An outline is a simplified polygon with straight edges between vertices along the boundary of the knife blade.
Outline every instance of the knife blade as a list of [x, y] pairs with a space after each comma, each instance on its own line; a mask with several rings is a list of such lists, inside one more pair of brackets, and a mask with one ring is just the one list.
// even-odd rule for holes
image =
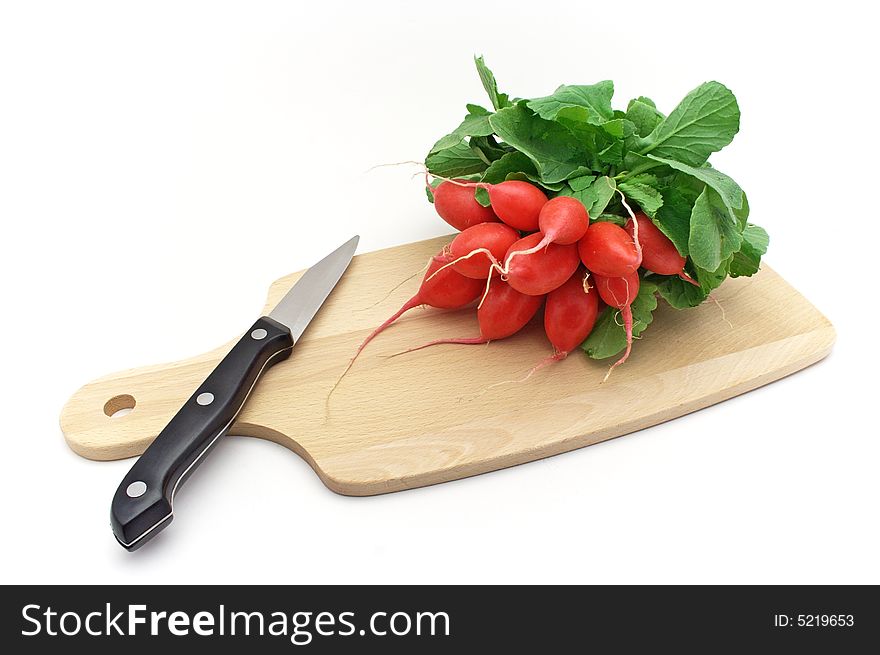
[[343, 275], [356, 251], [359, 237], [355, 236], [306, 271], [268, 315], [259, 318], [229, 352], [154, 440], [120, 483], [111, 503], [111, 526], [118, 543], [130, 551], [140, 548], [169, 524], [173, 518], [173, 501], [177, 490], [229, 428], [263, 373], [273, 365], [287, 359], [309, 324]]

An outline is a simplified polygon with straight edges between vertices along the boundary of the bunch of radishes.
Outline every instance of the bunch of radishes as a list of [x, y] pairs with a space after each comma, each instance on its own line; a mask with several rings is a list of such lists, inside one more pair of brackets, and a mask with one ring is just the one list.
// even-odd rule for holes
[[461, 232], [431, 261], [417, 294], [366, 339], [357, 352], [403, 313], [420, 304], [446, 309], [475, 305], [480, 334], [469, 338], [438, 340], [420, 347], [442, 343], [474, 344], [503, 339], [520, 331], [544, 306], [544, 329], [554, 351], [536, 368], [561, 359], [578, 346], [592, 359], [620, 357], [611, 369], [628, 360], [634, 339], [650, 324], [658, 296], [677, 309], [699, 306], [727, 278], [757, 274], [770, 239], [765, 230], [750, 222], [746, 193], [733, 179], [708, 163], [709, 156], [728, 145], [739, 130], [740, 112], [734, 94], [720, 82], [705, 82], [694, 89], [666, 116], [648, 96], [632, 98], [623, 110], [612, 107], [614, 84], [610, 79], [587, 85], [561, 85], [550, 95], [528, 99], [499, 92], [494, 75], [480, 56], [474, 63], [491, 107], [469, 104], [460, 125], [434, 143], [424, 160], [427, 194], [441, 218]]
[[[561, 195], [549, 200], [542, 189], [525, 181], [512, 180], [494, 184], [476, 183], [463, 180], [446, 180], [431, 189], [437, 214], [461, 232], [431, 261], [417, 293], [363, 341], [358, 351], [409, 309], [423, 305], [444, 309], [462, 308], [475, 303], [480, 335], [474, 337], [433, 341], [418, 348], [440, 344], [478, 344], [510, 337], [527, 325], [544, 304], [544, 330], [554, 350], [547, 361], [559, 361], [588, 338], [601, 308], [607, 305], [619, 310], [627, 338], [627, 349], [613, 367], [625, 362], [631, 351], [633, 323], [631, 305], [639, 291], [639, 266], [658, 274], [687, 276], [683, 272], [685, 259], [641, 211], [633, 214], [625, 229], [611, 222], [591, 222], [585, 206], [577, 199]], [[487, 189], [491, 205], [485, 208], [475, 198], [475, 188]]]

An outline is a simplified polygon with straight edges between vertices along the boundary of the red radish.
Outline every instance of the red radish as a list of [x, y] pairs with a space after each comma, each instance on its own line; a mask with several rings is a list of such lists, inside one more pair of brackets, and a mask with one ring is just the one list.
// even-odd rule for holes
[[589, 271], [607, 277], [623, 277], [635, 272], [641, 264], [642, 258], [634, 239], [622, 228], [612, 222], [597, 222], [592, 224], [578, 244], [579, 257]]
[[609, 306], [621, 309], [630, 305], [637, 295], [640, 287], [640, 281], [637, 273], [632, 273], [624, 277], [607, 277], [596, 274], [591, 275], [594, 281], [599, 295], [604, 302]]
[[[677, 275], [686, 281], [699, 286], [699, 284], [684, 272], [686, 258], [680, 254], [670, 239], [642, 212], [637, 212], [635, 216], [643, 255], [642, 266], [649, 271], [663, 275]], [[629, 220], [626, 225], [627, 232], [632, 236], [634, 232], [634, 220]]]
[[627, 346], [624, 354], [618, 361], [613, 364], [606, 375], [606, 379], [613, 369], [626, 361], [631, 353], [633, 320], [631, 305], [639, 290], [640, 282], [637, 271], [622, 277], [605, 277], [597, 274], [593, 275], [597, 291], [604, 302], [611, 307], [620, 309], [626, 335]]
[[528, 250], [512, 252], [506, 257], [505, 268], [509, 265], [510, 259], [516, 256], [527, 255], [545, 248], [548, 244], [553, 243], [564, 245], [574, 244], [583, 237], [589, 226], [589, 215], [583, 204], [575, 198], [564, 196], [559, 196], [548, 201], [542, 208], [539, 214], [539, 228], [544, 237], [534, 246]]
[[486, 280], [495, 264], [503, 258], [511, 246], [517, 241], [519, 237], [516, 231], [503, 223], [483, 223], [468, 228], [455, 237], [450, 246], [450, 261], [453, 269], [460, 274], [469, 278]]
[[536, 186], [524, 181], [514, 180], [509, 180], [493, 185], [482, 184], [487, 189], [493, 211], [506, 224], [518, 230], [529, 232], [537, 230], [539, 225], [539, 213], [548, 200], [544, 192]]
[[462, 231], [474, 225], [490, 222], [498, 222], [498, 218], [490, 207], [484, 207], [474, 198], [474, 190], [460, 184], [466, 184], [465, 180], [456, 180], [459, 184], [452, 182], [443, 182], [432, 190], [434, 201], [434, 206], [437, 212], [445, 221], [458, 230]]
[[[505, 257], [507, 270], [505, 272], [510, 286], [522, 293], [538, 296], [546, 294], [562, 285], [574, 272], [579, 266], [578, 250], [574, 244], [562, 245], [551, 243], [544, 248], [524, 255], [523, 251], [527, 252], [544, 239], [544, 235], [539, 232], [527, 236], [512, 244]], [[514, 258], [510, 255], [519, 251], [521, 255]]]
[[479, 280], [463, 276], [446, 266], [452, 260], [452, 256], [444, 251], [433, 257], [417, 293], [396, 312], [372, 332], [360, 345], [345, 371], [343, 377], [355, 360], [372, 339], [387, 328], [403, 314], [413, 308], [424, 305], [442, 309], [453, 309], [463, 307], [474, 301], [483, 291], [483, 283]]
[[589, 227], [589, 215], [584, 205], [577, 199], [565, 196], [559, 196], [549, 201], [542, 209], [539, 215], [539, 229], [551, 242], [563, 245], [567, 245], [575, 243], [583, 237]]
[[547, 295], [544, 317], [544, 325], [547, 336], [554, 348], [554, 354], [549, 360], [558, 361], [565, 358], [571, 351], [583, 342], [593, 329], [599, 309], [599, 297], [597, 291], [586, 284], [584, 279], [585, 271], [582, 269], [575, 272], [564, 284]]
[[534, 316], [544, 300], [543, 296], [533, 296], [520, 293], [503, 281], [497, 281], [488, 291], [482, 304], [477, 312], [480, 333], [479, 337], [467, 338], [439, 339], [406, 351], [410, 352], [435, 345], [444, 344], [463, 344], [468, 345], [488, 343], [489, 341], [507, 338], [522, 329]]

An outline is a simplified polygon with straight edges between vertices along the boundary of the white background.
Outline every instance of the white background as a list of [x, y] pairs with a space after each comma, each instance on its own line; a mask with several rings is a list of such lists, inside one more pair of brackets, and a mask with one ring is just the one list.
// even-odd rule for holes
[[[431, 2], [322, 2], [21, 2], [0, 4], [0, 205], [2, 288], [3, 532], [0, 559], [3, 582], [312, 582], [836, 582], [880, 582], [878, 500], [876, 294], [878, 105], [876, 23], [855, 3], [725, 3], [631, 2], [601, 7], [587, 3]], [[363, 252], [448, 232], [405, 167], [363, 173], [374, 164], [420, 158], [437, 137], [457, 125], [465, 102], [485, 102], [470, 58], [484, 53], [503, 89], [524, 97], [547, 94], [559, 84], [615, 79], [617, 104], [644, 93], [666, 111], [701, 81], [718, 78], [736, 92], [743, 114], [741, 133], [714, 161], [749, 192], [753, 218], [772, 234], [769, 262], [835, 322], [839, 339], [831, 358], [788, 379], [690, 416], [609, 443], [476, 478], [381, 497], [348, 499], [328, 491], [304, 462], [280, 446], [251, 439], [225, 439], [177, 498], [175, 523], [157, 540], [133, 555], [117, 547], [108, 526], [109, 500], [131, 461], [89, 462], [68, 451], [56, 422], [63, 403], [78, 386], [108, 371], [191, 356], [226, 341], [252, 322], [273, 279], [302, 268], [357, 231]]]

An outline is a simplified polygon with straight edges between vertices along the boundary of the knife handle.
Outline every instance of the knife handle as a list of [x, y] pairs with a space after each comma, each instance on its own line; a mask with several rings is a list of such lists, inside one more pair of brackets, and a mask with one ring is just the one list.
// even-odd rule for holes
[[290, 329], [269, 317], [261, 317], [231, 350], [150, 445], [125, 477], [115, 493], [111, 508], [111, 523], [114, 534], [122, 546], [131, 551], [140, 547], [170, 523], [173, 515], [172, 505], [176, 489], [193, 471], [221, 436], [225, 433], [244, 404], [251, 390], [265, 370], [288, 357], [294, 344]]

